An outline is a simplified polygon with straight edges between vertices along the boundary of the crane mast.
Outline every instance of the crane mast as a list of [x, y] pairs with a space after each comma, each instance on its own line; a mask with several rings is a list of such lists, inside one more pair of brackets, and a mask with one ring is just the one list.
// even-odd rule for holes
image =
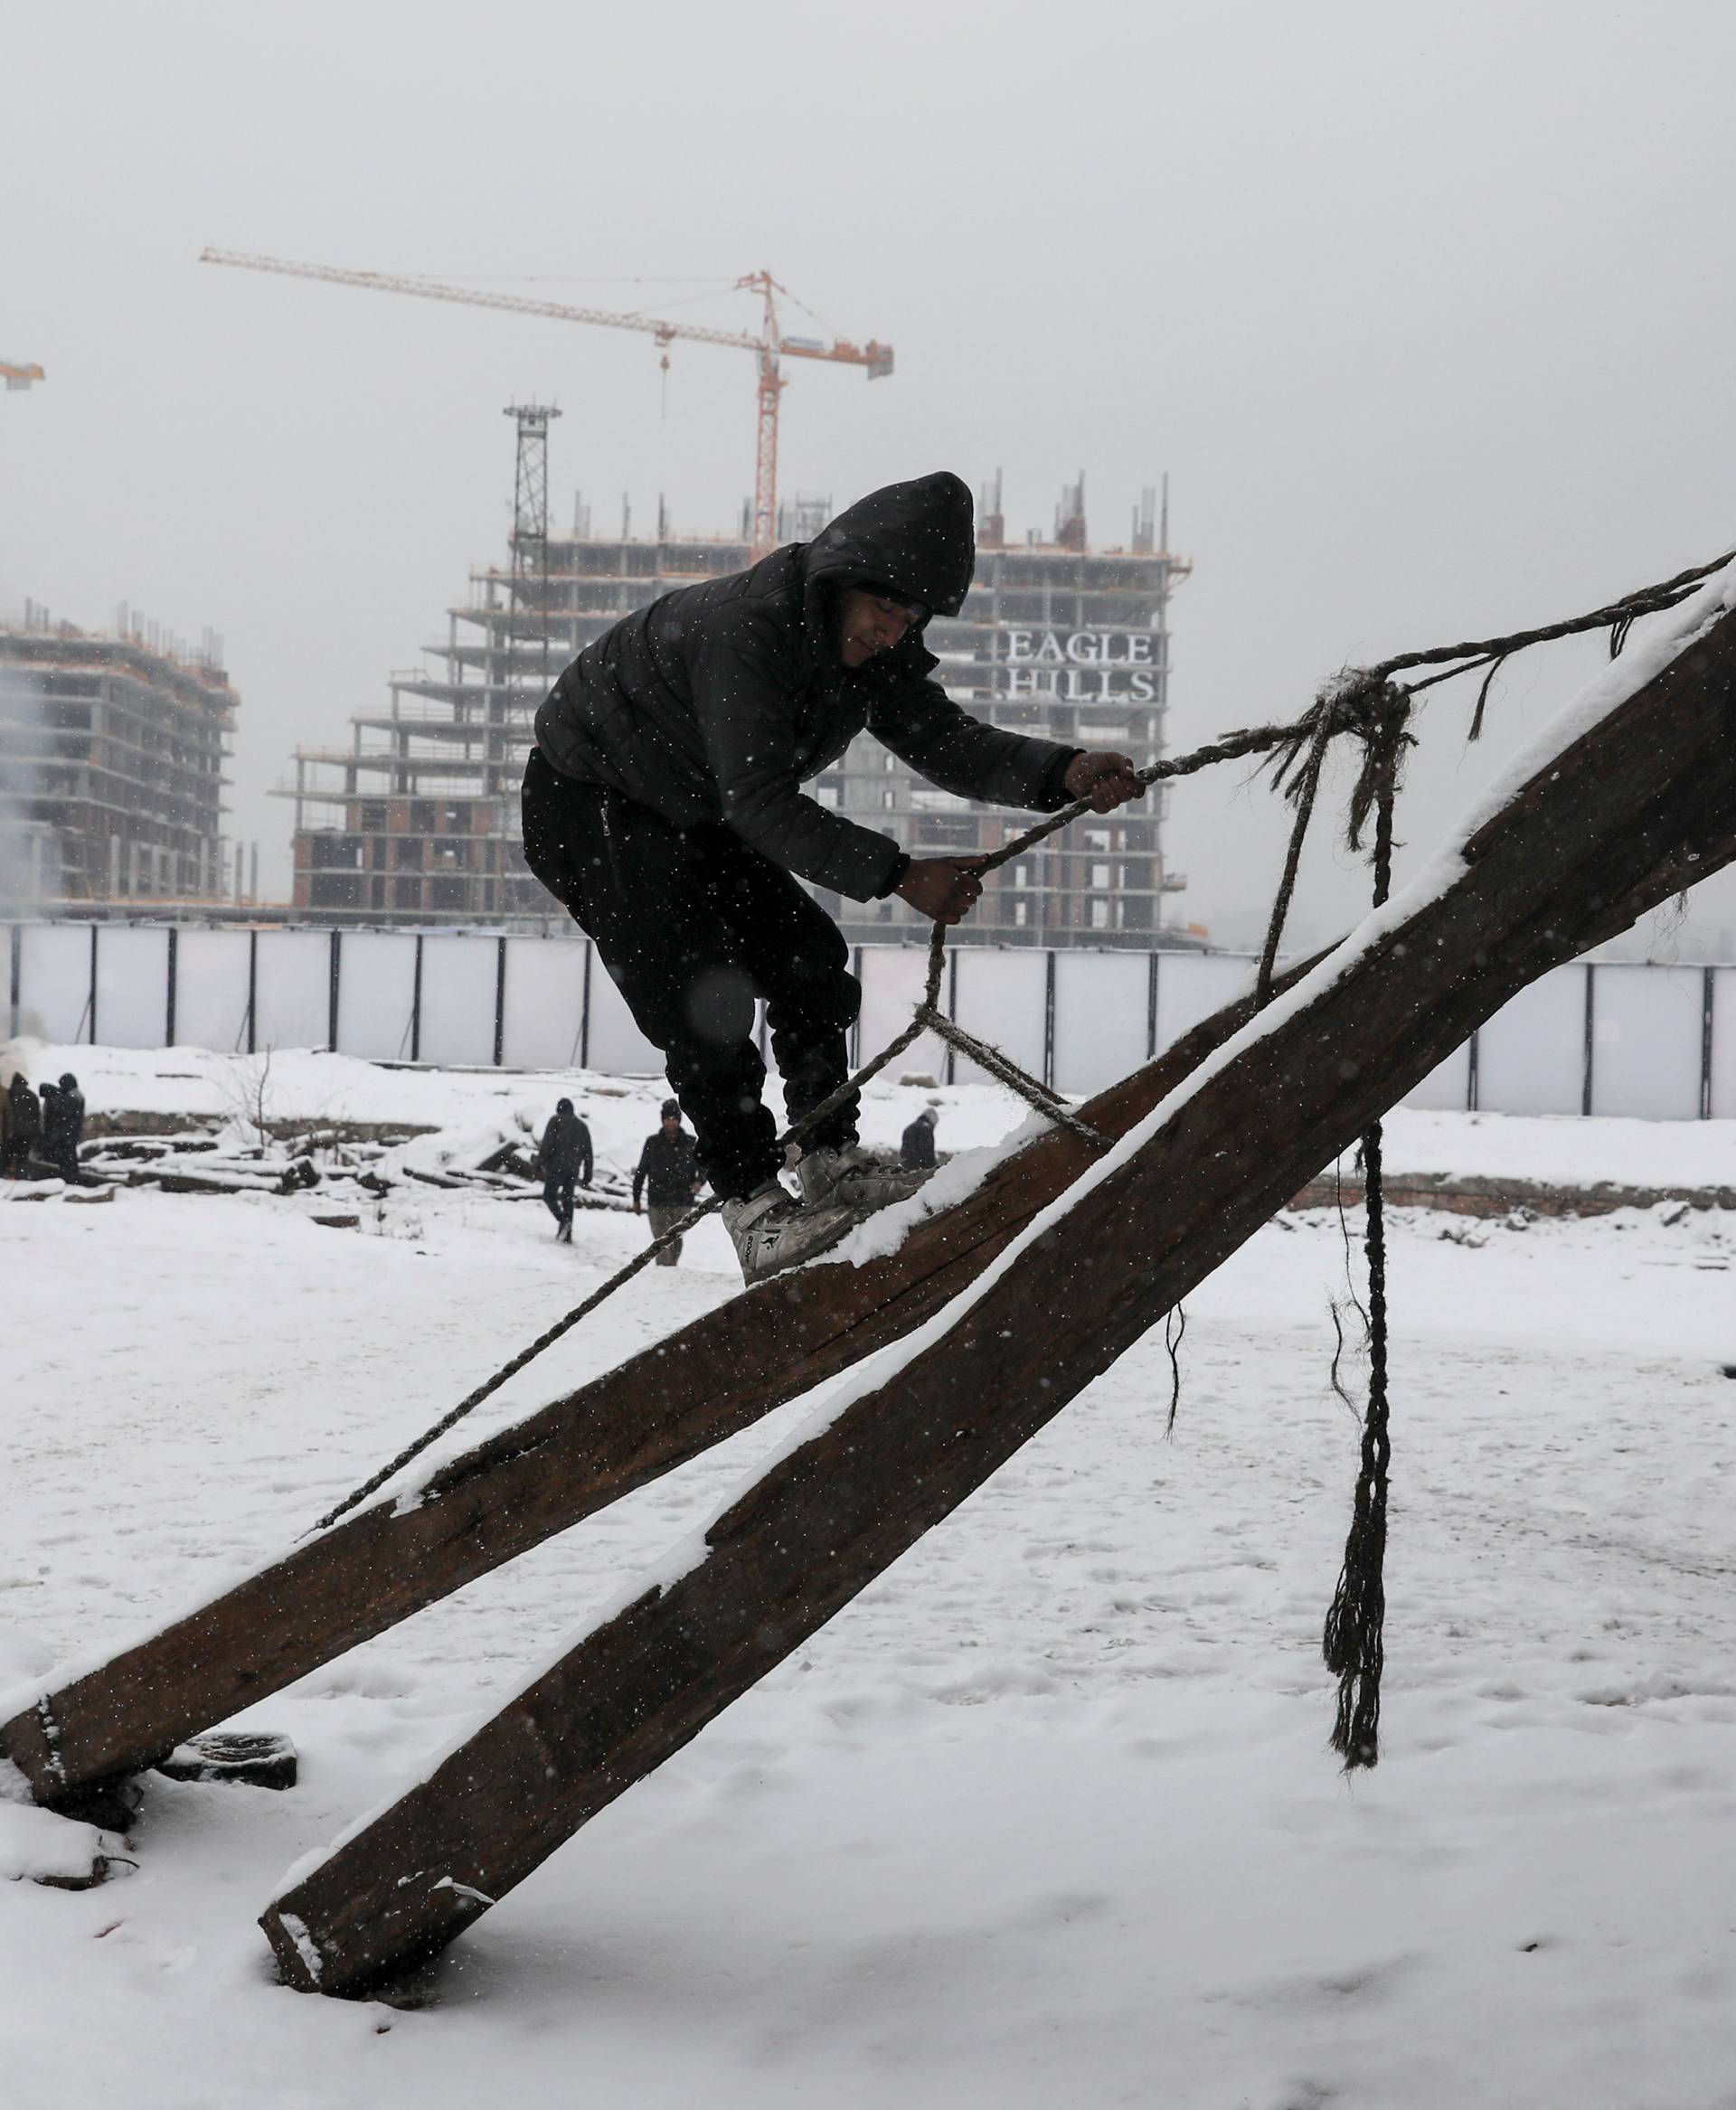
[[766, 554], [775, 541], [779, 401], [785, 383], [780, 363], [786, 356], [864, 367], [870, 381], [892, 373], [893, 348], [874, 339], [861, 346], [846, 339], [826, 341], [785, 334], [778, 319], [775, 296], [786, 290], [765, 271], [748, 274], [736, 282], [737, 287], [760, 296], [764, 322], [759, 334], [673, 322], [636, 313], [603, 310], [455, 287], [423, 278], [296, 262], [207, 247], [200, 261], [523, 315], [628, 330], [650, 335], [662, 348], [676, 341], [709, 344], [751, 351], [756, 356], [758, 380], [753, 535], [754, 558]]

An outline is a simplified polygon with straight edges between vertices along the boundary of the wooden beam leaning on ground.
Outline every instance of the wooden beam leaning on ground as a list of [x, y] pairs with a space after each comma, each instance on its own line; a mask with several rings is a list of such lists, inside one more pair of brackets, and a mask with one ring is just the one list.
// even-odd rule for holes
[[[431, 1474], [417, 1504], [400, 1512], [392, 1492], [182, 1618], [47, 1693], [0, 1726], [0, 1754], [23, 1769], [37, 1799], [52, 1806], [96, 1782], [148, 1766], [166, 1752], [675, 1467], [905, 1334], [966, 1287], [1022, 1228], [1096, 1159], [1093, 1147], [1055, 1128], [992, 1170], [980, 1188], [945, 1212], [920, 1221], [898, 1252], [859, 1267], [820, 1264], [759, 1286]], [[1081, 1115], [1099, 1133], [1117, 1137], [1144, 1116], [1190, 1068], [1251, 1015], [1245, 999], [1203, 1022], [1163, 1056], [1088, 1103]]]
[[590, 1818], [682, 1747], [947, 1514], [1498, 1006], [1540, 975], [1736, 856], [1736, 614], [1725, 612], [1697, 639], [1682, 621], [1634, 659], [1650, 675], [1516, 787], [1427, 883], [1397, 897], [1184, 1086], [923, 1333], [911, 1357], [874, 1389], [858, 1389], [753, 1480], [709, 1529], [697, 1556], [604, 1621], [392, 1805], [335, 1849], [268, 1907], [262, 1920], [288, 1982], [305, 1990], [361, 1993], [448, 1944]]

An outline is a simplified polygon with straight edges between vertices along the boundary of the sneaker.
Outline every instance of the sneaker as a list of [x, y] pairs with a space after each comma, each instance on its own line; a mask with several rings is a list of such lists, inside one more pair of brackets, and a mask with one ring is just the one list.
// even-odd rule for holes
[[916, 1193], [930, 1176], [932, 1168], [910, 1169], [874, 1156], [855, 1143], [838, 1147], [818, 1146], [807, 1152], [798, 1163], [797, 1174], [804, 1201], [811, 1207], [841, 1206], [850, 1210], [858, 1220]]
[[849, 1209], [837, 1206], [814, 1206], [797, 1200], [778, 1182], [772, 1179], [747, 1198], [725, 1200], [719, 1212], [734, 1246], [746, 1284], [750, 1285], [811, 1259], [832, 1246], [852, 1228], [856, 1219]]

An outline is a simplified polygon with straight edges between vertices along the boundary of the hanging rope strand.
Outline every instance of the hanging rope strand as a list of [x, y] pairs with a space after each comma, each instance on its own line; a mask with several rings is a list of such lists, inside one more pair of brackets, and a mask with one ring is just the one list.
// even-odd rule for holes
[[[1382, 1124], [1376, 1120], [1363, 1136], [1365, 1214], [1364, 1251], [1369, 1280], [1368, 1332], [1370, 1374], [1357, 1485], [1341, 1571], [1323, 1633], [1323, 1658], [1340, 1682], [1331, 1746], [1344, 1758], [1346, 1770], [1372, 1768], [1378, 1763], [1385, 1600], [1383, 1575], [1390, 1457], [1386, 1269]], [[1390, 898], [1398, 777], [1403, 749], [1410, 739], [1404, 724], [1408, 698], [1401, 708], [1389, 712], [1371, 750], [1369, 771], [1374, 811], [1373, 904], [1377, 909]]]
[[[1326, 753], [1334, 731], [1329, 720], [1324, 713], [1305, 760], [1293, 777], [1289, 795], [1295, 796], [1296, 815], [1257, 972], [1255, 999], [1257, 1006], [1262, 1009], [1271, 997], [1277, 957], [1294, 891], [1302, 851], [1312, 816]], [[1274, 782], [1281, 789], [1286, 764], [1280, 762]]]

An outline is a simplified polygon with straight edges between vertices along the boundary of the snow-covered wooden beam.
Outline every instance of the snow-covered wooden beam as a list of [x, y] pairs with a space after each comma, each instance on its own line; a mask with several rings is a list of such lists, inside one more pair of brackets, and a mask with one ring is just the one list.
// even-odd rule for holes
[[900, 1351], [854, 1377], [715, 1519], [402, 1794], [300, 1868], [261, 1919], [288, 1983], [331, 1993], [359, 1993], [449, 1943], [590, 1818], [682, 1747], [936, 1524], [1495, 1009], [1535, 977], [1736, 856], [1736, 620], [1727, 583], [1717, 580], [1618, 661], [1535, 744], [1432, 866], [1200, 1066]]
[[[65, 1806], [90, 1784], [152, 1766], [175, 1747], [642, 1485], [909, 1333], [974, 1279], [1015, 1234], [1092, 1162], [1094, 1150], [1063, 1129], [1050, 1129], [991, 1169], [979, 1186], [938, 1213], [922, 1215], [898, 1250], [860, 1264], [817, 1265], [759, 1286], [466, 1454], [387, 1489], [373, 1504], [120, 1651], [60, 1669], [37, 1689], [0, 1696], [0, 1755], [20, 1767], [38, 1802]], [[1145, 1116], [1197, 1060], [1248, 1018], [1252, 1005], [1242, 1001], [1205, 1022], [1157, 1060], [1088, 1103], [1082, 1115], [1101, 1135], [1118, 1135]], [[958, 1160], [941, 1181], [969, 1176]]]

